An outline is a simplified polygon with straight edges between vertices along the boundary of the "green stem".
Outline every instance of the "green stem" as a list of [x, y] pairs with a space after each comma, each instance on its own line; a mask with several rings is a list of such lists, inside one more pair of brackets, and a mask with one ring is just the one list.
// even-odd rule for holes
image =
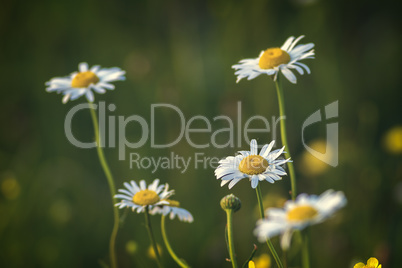
[[232, 220], [233, 210], [231, 209], [226, 209], [227, 219], [227, 230], [228, 236], [229, 252], [230, 258], [232, 265], [233, 268], [237, 268], [238, 267], [236, 258], [235, 254], [235, 250], [233, 238], [233, 227]]
[[[263, 204], [262, 200], [262, 196], [260, 184], [257, 185], [256, 191], [258, 202], [260, 214], [261, 219], [265, 219]], [[282, 262], [281, 261], [272, 243], [268, 237], [266, 240], [268, 247], [270, 250], [276, 262], [278, 267], [283, 268]]]
[[283, 267], [286, 268], [288, 267], [287, 262], [287, 251], [285, 250], [283, 250], [282, 261], [283, 259]]
[[145, 215], [146, 229], [147, 227], [149, 237], [155, 254], [158, 267], [163, 267], [161, 263], [161, 261], [158, 248], [154, 237], [150, 220], [149, 211], [148, 205], [147, 207], [146, 205], [145, 211]]
[[303, 238], [302, 255], [302, 267], [305, 268], [310, 268], [310, 256], [309, 252], [310, 246], [308, 233], [308, 229], [305, 229], [303, 233]]
[[247, 268], [249, 263], [253, 258], [257, 250], [258, 249], [256, 245], [254, 243], [254, 247], [252, 251], [252, 252], [249, 257], [244, 263], [242, 267], [243, 268]]
[[98, 121], [97, 117], [93, 103], [89, 102], [89, 106], [94, 128], [97, 151], [100, 163], [106, 176], [108, 183], [110, 191], [112, 203], [114, 218], [114, 223], [109, 244], [109, 250], [111, 265], [112, 268], [117, 268], [117, 262], [115, 254], [115, 243], [119, 226], [119, 215], [118, 208], [114, 204], [114, 197], [116, 193], [113, 176], [112, 175], [104, 155], [103, 150], [100, 143], [101, 139], [99, 129]]
[[165, 215], [162, 215], [161, 222], [161, 230], [165, 245], [168, 251], [171, 256], [176, 262], [179, 266], [184, 268], [188, 268], [191, 266], [189, 266], [175, 254], [171, 247], [168, 239], [166, 234], [165, 223], [165, 219], [166, 219]]
[[[279, 108], [280, 116], [280, 123], [281, 135], [282, 145], [285, 146], [285, 152], [286, 150], [285, 157], [287, 158], [291, 158], [290, 150], [288, 145], [287, 138], [286, 126], [285, 125], [285, 120], [282, 119], [282, 117], [285, 117], [285, 107], [284, 96], [281, 84], [279, 77], [275, 83], [277, 92]], [[296, 197], [296, 178], [293, 164], [294, 163], [289, 161], [287, 164], [289, 171], [291, 183], [291, 196], [294, 201]]]

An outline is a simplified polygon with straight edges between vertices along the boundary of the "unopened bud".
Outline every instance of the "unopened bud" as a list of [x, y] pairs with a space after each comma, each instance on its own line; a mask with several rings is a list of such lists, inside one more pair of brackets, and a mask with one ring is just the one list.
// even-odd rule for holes
[[241, 202], [239, 198], [232, 194], [226, 196], [221, 199], [220, 204], [223, 210], [227, 210], [229, 209], [234, 211], [232, 212], [237, 212], [241, 207]]

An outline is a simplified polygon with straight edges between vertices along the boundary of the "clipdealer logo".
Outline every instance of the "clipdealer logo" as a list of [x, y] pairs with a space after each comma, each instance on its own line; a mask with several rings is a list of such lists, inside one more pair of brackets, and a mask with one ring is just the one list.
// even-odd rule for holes
[[[336, 167], [338, 164], [338, 155], [339, 137], [338, 122], [335, 122], [326, 124], [326, 148], [325, 153], [318, 152], [307, 145], [304, 138], [304, 132], [307, 127], [319, 122], [323, 121], [321, 114], [321, 108], [309, 116], [305, 121], [302, 126], [302, 142], [306, 150], [310, 153], [315, 157], [331, 166]], [[338, 100], [325, 106], [324, 111], [325, 116], [325, 120], [333, 119], [334, 118], [338, 118]]]
[[[137, 149], [147, 144], [152, 148], [156, 149], [172, 147], [184, 140], [194, 149], [215, 148], [243, 148], [243, 141], [248, 145], [253, 137], [254, 133], [260, 133], [271, 134], [271, 140], [276, 140], [279, 133], [280, 121], [287, 118], [271, 116], [271, 121], [260, 115], [254, 115], [244, 121], [242, 117], [242, 107], [241, 102], [237, 102], [237, 113], [234, 119], [226, 115], [219, 115], [209, 119], [202, 115], [196, 115], [192, 117], [186, 118], [180, 108], [171, 104], [159, 103], [150, 105], [150, 118], [149, 122], [142, 117], [136, 114], [128, 116], [115, 115], [116, 105], [112, 104], [106, 105], [104, 101], [97, 104], [92, 104], [93, 109], [97, 110], [99, 120], [100, 148], [118, 148], [118, 159], [124, 161], [129, 155], [130, 169], [148, 169], [153, 173], [160, 169], [177, 169], [184, 173], [191, 166], [195, 168], [216, 168], [220, 159], [215, 156], [207, 156], [201, 152], [196, 152], [191, 156], [184, 157], [171, 152], [169, 156], [143, 156], [135, 152], [127, 152], [127, 149]], [[314, 150], [305, 143], [304, 131], [310, 126], [324, 121], [320, 109], [309, 116], [301, 126], [301, 140], [306, 150], [316, 158], [334, 167], [338, 166], [338, 122], [326, 123], [326, 152], [322, 153]], [[171, 113], [181, 125], [177, 135], [173, 140], [163, 144], [156, 142], [155, 135], [159, 130], [156, 121], [158, 113]], [[72, 123], [77, 112], [86, 109], [91, 109], [90, 104], [84, 103], [72, 107], [66, 115], [64, 126], [65, 134], [70, 143], [77, 147], [85, 149], [97, 147], [96, 142], [84, 142], [77, 139], [73, 134]], [[325, 120], [338, 118], [338, 100], [325, 106], [324, 110]], [[135, 125], [139, 138], [135, 141], [129, 141], [126, 136], [126, 128], [130, 125]], [[208, 143], [200, 144], [193, 138], [195, 133], [202, 133], [210, 136]], [[250, 128], [257, 121], [262, 128]], [[202, 122], [203, 128], [193, 126]], [[216, 129], [217, 124], [226, 126]], [[216, 137], [220, 135], [220, 140]]]
[[[105, 101], [98, 104], [93, 104], [93, 109], [98, 110], [100, 141], [99, 146], [103, 148], [118, 148], [119, 160], [126, 160], [126, 148], [137, 149], [149, 142], [151, 148], [167, 148], [172, 147], [184, 139], [192, 147], [196, 149], [202, 149], [210, 147], [218, 148], [235, 147], [242, 147], [243, 138], [246, 145], [251, 141], [252, 137], [251, 133], [271, 133], [272, 140], [276, 139], [277, 132], [280, 120], [284, 120], [286, 117], [277, 117], [273, 116], [271, 122], [266, 118], [260, 115], [256, 115], [249, 118], [243, 123], [241, 101], [237, 105], [237, 118], [234, 120], [226, 115], [222, 115], [216, 116], [211, 120], [202, 115], [198, 115], [188, 118], [186, 118], [181, 110], [177, 107], [171, 104], [162, 103], [150, 105], [150, 120], [149, 124], [143, 117], [135, 114], [127, 117], [107, 114], [116, 110], [116, 105], [110, 103], [106, 109]], [[164, 144], [157, 144], [155, 140], [155, 134], [157, 131], [157, 125], [155, 124], [157, 111], [168, 113], [174, 113], [180, 123], [180, 130], [178, 136], [171, 142]], [[91, 109], [90, 104], [84, 103], [75, 106], [67, 113], [64, 124], [65, 134], [70, 143], [77, 147], [85, 149], [97, 147], [96, 142], [83, 142], [79, 140], [73, 135], [72, 126], [72, 121], [77, 112], [84, 109]], [[136, 124], [140, 138], [136, 141], [128, 141], [126, 135], [126, 129], [129, 124]], [[211, 136], [209, 143], [201, 144], [196, 143], [191, 136], [196, 133], [203, 133]], [[213, 129], [213, 124], [219, 121], [224, 123], [228, 126], [220, 129]], [[264, 126], [261, 128], [251, 128], [251, 123], [258, 121]], [[227, 138], [224, 143], [218, 143], [218, 135], [226, 135]], [[194, 128], [195, 121], [201, 122], [206, 126], [203, 128]], [[117, 133], [115, 131], [117, 123]]]

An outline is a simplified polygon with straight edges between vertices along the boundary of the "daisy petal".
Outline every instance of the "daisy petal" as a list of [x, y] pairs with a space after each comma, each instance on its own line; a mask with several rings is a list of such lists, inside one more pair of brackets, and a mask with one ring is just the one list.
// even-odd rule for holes
[[147, 188], [145, 180], [141, 180], [139, 186], [140, 184], [140, 189], [143, 190], [145, 190]]
[[281, 70], [283, 74], [291, 83], [296, 84], [297, 80], [294, 74], [287, 68], [282, 68]]
[[100, 68], [100, 66], [98, 65], [93, 65], [95, 66], [91, 67], [90, 71], [96, 74], [96, 73]]
[[258, 72], [255, 71], [253, 72], [248, 76], [247, 80], [251, 80], [255, 78], [261, 74], [262, 73]]
[[304, 38], [304, 35], [299, 36], [295, 41], [294, 39], [294, 41], [290, 46], [288, 49], [288, 51], [292, 51], [292, 50], [297, 43], [303, 38]]
[[257, 152], [258, 147], [257, 143], [255, 139], [253, 139], [252, 141], [251, 139], [250, 146], [250, 151], [251, 155], [258, 155], [258, 150]]
[[293, 234], [293, 230], [291, 229], [289, 229], [285, 231], [282, 236], [281, 241], [281, 245], [282, 249], [286, 250], [289, 249], [292, 235]]
[[112, 90], [116, 87], [113, 85], [105, 82], [102, 82], [98, 83], [98, 86], [111, 90]]
[[88, 64], [85, 62], [81, 63], [79, 65], [79, 70], [80, 72], [84, 72], [88, 71]]
[[108, 82], [120, 80], [125, 80], [124, 73], [125, 75], [125, 71], [114, 71], [116, 72], [112, 72], [102, 77], [101, 81], [104, 82]]
[[237, 152], [245, 157], [249, 156], [250, 155], [251, 155], [250, 151], [239, 151]]
[[274, 180], [269, 176], [264, 175], [266, 176], [264, 176], [260, 175], [260, 178], [263, 178], [268, 182], [272, 184], [275, 183], [275, 180]]
[[62, 100], [63, 104], [67, 103], [71, 95], [72, 94], [68, 94], [64, 95], [64, 96]]
[[106, 90], [99, 86], [92, 86], [92, 89], [96, 92], [100, 94], [104, 94], [106, 91]]
[[302, 54], [311, 49], [315, 46], [314, 45], [313, 43], [308, 43], [310, 44], [300, 45], [299, 45], [290, 52], [290, 54], [294, 57], [300, 57], [301, 55]]
[[302, 63], [298, 62], [297, 62], [293, 64], [298, 65], [305, 69], [308, 74], [310, 74], [311, 73], [309, 67], [306, 65]]
[[303, 75], [304, 73], [303, 69], [300, 67], [296, 65], [290, 65], [292, 66], [288, 66], [288, 68], [295, 69], [297, 70], [300, 75]]
[[86, 93], [86, 97], [89, 102], [93, 102], [94, 100], [94, 95], [92, 91], [90, 90], [89, 89]]
[[258, 186], [259, 178], [257, 175], [253, 175], [251, 179], [251, 185], [253, 189], [254, 189]]
[[263, 146], [263, 147], [260, 152], [260, 156], [264, 157], [265, 158], [267, 157], [272, 149], [273, 145], [274, 147], [275, 142], [273, 139], [270, 144]]
[[130, 182], [132, 187], [133, 187], [134, 191], [137, 192], [141, 190], [140, 188], [134, 180], [133, 180]]
[[242, 179], [244, 178], [240, 178], [238, 179], [234, 179], [231, 181], [230, 182], [228, 188], [230, 189]]
[[138, 191], [135, 191], [134, 187], [132, 187], [129, 183], [125, 182], [123, 185], [133, 194], [134, 194]]
[[221, 186], [222, 187], [231, 181], [229, 180], [222, 180], [221, 183], [220, 187]]
[[288, 51], [289, 46], [291, 45], [294, 39], [294, 37], [292, 36], [288, 38], [282, 46], [281, 49], [285, 51]]

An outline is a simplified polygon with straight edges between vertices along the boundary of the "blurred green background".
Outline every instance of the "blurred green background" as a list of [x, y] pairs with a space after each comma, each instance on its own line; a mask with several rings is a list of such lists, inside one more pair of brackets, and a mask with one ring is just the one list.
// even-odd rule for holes
[[[53, 77], [66, 75], [76, 70], [79, 62], [106, 67], [118, 66], [127, 71], [127, 82], [116, 82], [116, 90], [103, 95], [95, 95], [96, 101], [116, 104], [117, 109], [107, 115], [116, 116], [140, 115], [149, 122], [151, 104], [168, 103], [177, 106], [188, 119], [200, 114], [211, 120], [217, 115], [226, 115], [236, 120], [238, 102], [242, 103], [242, 116], [245, 120], [252, 115], [279, 116], [274, 85], [266, 75], [237, 84], [232, 65], [244, 58], [256, 58], [261, 50], [274, 46], [281, 46], [288, 36], [306, 35], [301, 43], [315, 42], [316, 59], [303, 61], [312, 69], [312, 75], [298, 76], [297, 86], [283, 80], [289, 141], [298, 177], [298, 191], [317, 195], [330, 188], [344, 191], [349, 204], [332, 219], [312, 228], [312, 267], [350, 267], [373, 256], [379, 259], [384, 268], [400, 267], [402, 260], [402, 157], [400, 63], [401, 56], [400, 7], [398, 1], [336, 1], [302, 0], [280, 1], [103, 1], [7, 1], [0, 3], [0, 54], [2, 93], [0, 103], [0, 267], [99, 267], [99, 260], [108, 260], [108, 241], [112, 226], [112, 212], [108, 187], [94, 149], [80, 149], [69, 143], [64, 132], [64, 119], [70, 109], [86, 100], [82, 98], [62, 105], [60, 95], [46, 93], [44, 83]], [[216, 180], [212, 168], [190, 168], [184, 173], [177, 169], [130, 169], [129, 160], [119, 161], [117, 148], [107, 148], [105, 152], [119, 189], [124, 181], [159, 178], [176, 190], [176, 199], [193, 214], [195, 221], [191, 224], [173, 220], [167, 226], [172, 246], [193, 267], [230, 267], [224, 239], [225, 215], [219, 205], [220, 198], [232, 192], [242, 200], [243, 208], [234, 215], [235, 240], [238, 259], [241, 264], [249, 255], [255, 242], [260, 247], [257, 255], [267, 251], [266, 244], [259, 244], [252, 233], [258, 218], [256, 195], [246, 180], [241, 181], [230, 191]], [[301, 127], [305, 118], [335, 100], [339, 100], [339, 118], [330, 122], [339, 122], [339, 165], [333, 168], [307, 155], [301, 140]], [[117, 251], [120, 267], [154, 267], [156, 263], [147, 256], [149, 242], [145, 231], [143, 214], [127, 212], [117, 239]], [[184, 139], [174, 146], [164, 149], [152, 149], [149, 141], [139, 149], [127, 149], [127, 153], [135, 152], [146, 157], [169, 156], [172, 152], [183, 157], [194, 157], [195, 153], [221, 158], [249, 148], [247, 141], [236, 147], [195, 149]], [[155, 140], [160, 143], [172, 141], [179, 133], [179, 122], [174, 113], [158, 113]], [[285, 176], [282, 182], [261, 185], [267, 206], [279, 205], [288, 198], [289, 178]], [[85, 141], [93, 140], [93, 131], [89, 113], [83, 112], [74, 118], [73, 129], [76, 136]], [[325, 124], [317, 124], [306, 131], [306, 140], [319, 151], [326, 137]], [[127, 127], [127, 139], [133, 141], [139, 138], [138, 128], [134, 124]], [[290, 267], [300, 267], [297, 248], [290, 252]], [[195, 143], [209, 143], [210, 134], [193, 134]], [[260, 144], [270, 143], [272, 133], [254, 135]], [[159, 228], [159, 217], [152, 217], [158, 241], [162, 244]], [[176, 267], [163, 247], [163, 259], [167, 267]], [[212, 126], [214, 131], [228, 125], [216, 121]], [[133, 254], [126, 250], [135, 244], [139, 245]]]

